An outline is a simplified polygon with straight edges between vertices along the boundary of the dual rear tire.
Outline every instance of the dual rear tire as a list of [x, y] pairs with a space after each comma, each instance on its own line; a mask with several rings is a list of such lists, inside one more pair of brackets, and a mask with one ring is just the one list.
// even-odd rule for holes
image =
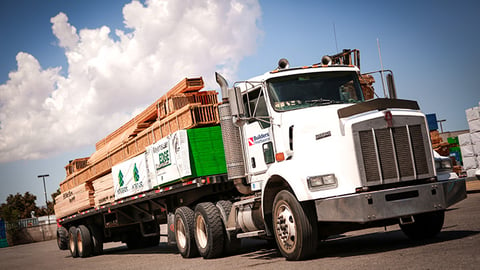
[[226, 230], [226, 218], [230, 212], [232, 203], [228, 201], [220, 201], [216, 205], [210, 202], [199, 203], [193, 210], [185, 206], [177, 208], [175, 215], [175, 234], [177, 246], [180, 253], [184, 258], [191, 258], [199, 255], [206, 259], [217, 258], [230, 251], [230, 247], [240, 242], [234, 235], [229, 234]]
[[[82, 257], [82, 258], [103, 253], [103, 240], [101, 232], [97, 228], [93, 227], [89, 228], [84, 225], [80, 225], [77, 227], [71, 226], [68, 231], [68, 248], [70, 252], [72, 257]], [[57, 239], [57, 242], [62, 242], [62, 241]]]

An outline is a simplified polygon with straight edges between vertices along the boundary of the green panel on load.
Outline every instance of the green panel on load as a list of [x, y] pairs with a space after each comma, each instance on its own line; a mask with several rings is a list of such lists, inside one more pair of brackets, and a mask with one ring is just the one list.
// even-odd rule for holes
[[227, 172], [221, 131], [220, 126], [213, 126], [215, 127], [210, 127], [190, 129], [187, 130], [190, 153], [190, 161], [192, 172], [192, 177], [199, 177], [220, 174], [224, 174]]

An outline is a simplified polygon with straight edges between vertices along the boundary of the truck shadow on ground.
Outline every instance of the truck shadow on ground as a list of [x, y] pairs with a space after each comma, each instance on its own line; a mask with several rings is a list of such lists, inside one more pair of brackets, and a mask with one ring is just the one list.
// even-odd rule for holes
[[129, 249], [126, 245], [105, 249], [104, 250], [103, 254], [106, 255], [111, 255], [134, 254], [179, 254], [178, 249], [174, 246], [169, 245], [165, 243], [161, 243], [157, 246], [153, 247], [142, 248], [136, 249]]
[[[416, 241], [408, 239], [401, 230], [393, 230], [395, 231], [378, 232], [354, 236], [338, 235], [321, 242], [316, 253], [312, 259], [335, 257], [349, 257], [387, 252], [391, 251], [416, 247], [457, 240], [480, 234], [480, 231], [473, 231], [457, 230], [443, 231], [436, 237], [428, 240]], [[283, 257], [273, 243], [264, 240], [248, 239], [242, 240], [242, 246], [237, 253], [226, 256], [239, 256], [255, 260], [271, 260]], [[161, 242], [158, 246], [139, 249], [129, 249], [124, 245], [103, 250], [105, 255], [140, 254], [179, 254], [177, 247]]]
[[[480, 233], [480, 231], [443, 231], [436, 237], [428, 240], [416, 241], [408, 239], [400, 229], [395, 231], [379, 232], [355, 236], [351, 236], [339, 235], [328, 239], [320, 243], [317, 251], [312, 259], [335, 257], [350, 257], [362, 255], [382, 253], [392, 251], [428, 245], [466, 238]], [[244, 257], [261, 260], [271, 260], [282, 256], [277, 248], [266, 245], [262, 248], [257, 245], [257, 249], [242, 255]]]

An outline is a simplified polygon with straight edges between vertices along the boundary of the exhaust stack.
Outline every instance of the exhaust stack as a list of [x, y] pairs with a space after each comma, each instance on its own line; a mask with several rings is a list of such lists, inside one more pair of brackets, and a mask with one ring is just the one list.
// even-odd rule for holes
[[234, 125], [228, 93], [228, 84], [224, 77], [215, 72], [216, 80], [220, 87], [222, 92], [222, 104], [218, 106], [219, 111], [220, 123], [226, 161], [228, 179], [233, 181], [235, 186], [239, 192], [246, 195], [252, 193], [250, 185], [245, 183], [245, 165], [243, 152], [239, 128]]

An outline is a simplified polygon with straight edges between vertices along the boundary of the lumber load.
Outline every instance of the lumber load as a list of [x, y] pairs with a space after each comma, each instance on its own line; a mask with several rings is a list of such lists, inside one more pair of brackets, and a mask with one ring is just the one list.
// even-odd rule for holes
[[92, 207], [94, 204], [94, 200], [93, 196], [94, 192], [92, 186], [86, 183], [83, 183], [65, 192], [63, 192], [55, 198], [55, 204], [54, 208], [56, 217], [60, 218], [69, 215], [77, 213]]
[[88, 157], [84, 158], [80, 158], [70, 161], [65, 167], [67, 177], [68, 176], [74, 173], [79, 171], [87, 166]]
[[116, 130], [103, 139], [96, 143], [96, 150], [98, 150], [122, 134], [127, 130], [133, 127], [140, 128], [140, 130], [143, 125], [144, 129], [157, 119], [160, 109], [166, 101], [168, 98], [184, 93], [188, 93], [197, 92], [204, 87], [203, 78], [186, 78], [173, 87], [173, 88], [155, 102], [146, 108], [146, 109]]
[[100, 206], [114, 201], [115, 200], [113, 178], [111, 173], [108, 174], [93, 181], [92, 183], [94, 191], [94, 199], [95, 207], [99, 207]]
[[96, 145], [96, 150], [88, 159], [86, 166], [81, 169], [74, 170], [72, 174], [67, 174], [66, 179], [60, 183], [60, 192], [65, 192], [83, 183], [91, 182], [100, 177], [111, 172], [113, 166], [133, 157], [145, 152], [146, 147], [174, 132], [183, 129], [188, 129], [196, 127], [217, 125], [219, 121], [218, 112], [218, 100], [216, 91], [198, 91], [204, 87], [202, 77], [191, 79], [187, 78], [181, 81], [163, 96], [125, 124], [101, 140]]

